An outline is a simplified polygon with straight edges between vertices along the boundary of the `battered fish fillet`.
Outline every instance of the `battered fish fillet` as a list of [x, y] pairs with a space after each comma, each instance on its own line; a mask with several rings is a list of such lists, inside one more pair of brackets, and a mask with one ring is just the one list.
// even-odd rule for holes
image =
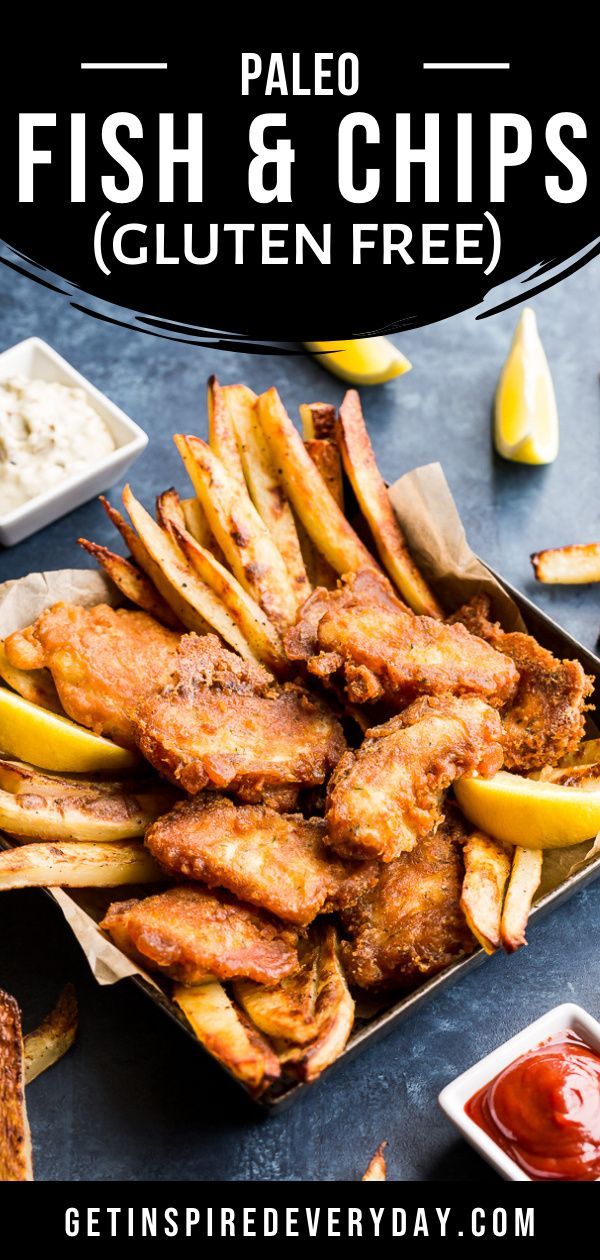
[[170, 682], [140, 703], [136, 716], [136, 738], [143, 754], [157, 770], [192, 795], [210, 785], [256, 799], [261, 792], [292, 785], [322, 783], [345, 749], [345, 742], [341, 727], [325, 705], [294, 684], [279, 685], [263, 667], [245, 661], [223, 647], [214, 635], [199, 637], [191, 633], [181, 639], [176, 667]]
[[386, 723], [367, 732], [364, 742], [356, 752], [349, 751], [342, 758], [329, 783], [326, 813], [328, 832], [327, 843], [340, 855], [351, 858], [379, 858], [388, 862], [403, 852], [412, 850], [420, 838], [428, 834], [442, 819], [441, 803], [444, 792], [456, 778], [476, 771], [485, 778], [493, 775], [502, 765], [501, 722], [497, 712], [478, 698], [422, 697]]
[[481, 594], [457, 611], [451, 620], [464, 624], [473, 635], [477, 635], [513, 660], [519, 672], [519, 682], [515, 695], [502, 711], [504, 758], [505, 769], [526, 773], [548, 764], [555, 765], [568, 753], [575, 749], [584, 734], [586, 699], [594, 689], [594, 680], [586, 674], [577, 660], [559, 660], [527, 634], [519, 632], [505, 633], [499, 624], [489, 621], [490, 601], [487, 595]]
[[200, 887], [180, 886], [141, 900], [128, 900], [111, 904], [100, 926], [109, 933], [117, 947], [147, 969], [157, 971], [185, 984], [199, 984], [213, 976], [225, 980], [239, 977], [248, 978], [264, 984], [273, 984], [297, 970], [299, 964], [297, 951], [298, 937], [295, 931], [221, 893], [213, 893]]
[[499, 707], [514, 694], [518, 679], [517, 670], [511, 661], [458, 625], [450, 626], [436, 619], [415, 615], [396, 600], [374, 572], [364, 571], [346, 579], [338, 591], [316, 590], [300, 610], [298, 622], [285, 636], [285, 649], [290, 660], [305, 660], [309, 672], [325, 680], [341, 672], [348, 700], [355, 704], [370, 703], [382, 699], [396, 709], [402, 708], [422, 694], [476, 695]]
[[329, 912], [351, 904], [377, 882], [379, 863], [346, 862], [335, 857], [324, 845], [325, 821], [319, 818], [305, 820], [301, 815], [283, 815], [265, 806], [238, 805], [219, 795], [206, 794], [184, 803], [159, 819], [146, 832], [146, 846], [168, 873], [202, 881], [210, 886], [222, 886], [244, 901], [258, 906], [298, 926], [307, 926], [322, 912]]
[[49, 667], [61, 704], [69, 717], [99, 734], [106, 735], [122, 746], [133, 749], [136, 745], [132, 714], [141, 698], [153, 687], [168, 679], [177, 659], [178, 634], [164, 627], [144, 612], [112, 608], [103, 604], [88, 608], [59, 602], [46, 611], [28, 628], [11, 634], [5, 641], [6, 656], [14, 666], [26, 670]]
[[461, 888], [464, 872], [461, 845], [468, 833], [457, 812], [451, 811], [437, 831], [423, 838], [411, 853], [405, 853], [383, 867], [378, 885], [351, 909], [343, 912], [342, 919], [349, 938], [341, 946], [342, 961], [349, 981], [364, 989], [413, 988], [421, 981], [445, 967], [463, 953], [471, 952], [475, 943], [460, 907]]

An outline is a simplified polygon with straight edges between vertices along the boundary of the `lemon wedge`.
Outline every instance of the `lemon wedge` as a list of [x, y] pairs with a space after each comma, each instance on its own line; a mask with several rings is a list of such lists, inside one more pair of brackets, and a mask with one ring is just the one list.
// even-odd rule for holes
[[385, 336], [359, 339], [340, 341], [313, 341], [304, 343], [306, 349], [317, 356], [322, 366], [335, 375], [354, 385], [373, 385], [385, 383], [410, 370], [413, 364]]
[[44, 769], [59, 771], [86, 772], [129, 769], [139, 761], [135, 754], [53, 712], [43, 709], [4, 687], [0, 687], [0, 749], [4, 753]]
[[496, 451], [507, 460], [534, 465], [548, 464], [556, 460], [559, 444], [559, 420], [551, 374], [539, 334], [535, 314], [531, 308], [525, 308], [518, 323], [509, 354], [500, 377], [496, 395], [494, 432]]
[[455, 792], [459, 805], [470, 822], [495, 838], [524, 848], [539, 849], [568, 847], [593, 838], [600, 830], [600, 787], [579, 789], [549, 782], [528, 779], [501, 770], [492, 778], [462, 778], [455, 783]]

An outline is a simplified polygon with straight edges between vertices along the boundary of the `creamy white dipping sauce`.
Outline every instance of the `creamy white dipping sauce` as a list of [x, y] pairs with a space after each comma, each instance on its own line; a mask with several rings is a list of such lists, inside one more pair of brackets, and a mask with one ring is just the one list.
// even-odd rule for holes
[[115, 449], [115, 442], [102, 418], [88, 402], [83, 390], [54, 382], [13, 377], [0, 383], [0, 517], [24, 504], [68, 477], [82, 471], [100, 460]]

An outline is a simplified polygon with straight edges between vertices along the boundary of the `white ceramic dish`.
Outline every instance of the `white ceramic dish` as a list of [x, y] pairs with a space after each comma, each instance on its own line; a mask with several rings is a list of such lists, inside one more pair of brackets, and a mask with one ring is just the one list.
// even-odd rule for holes
[[437, 1099], [443, 1111], [466, 1139], [478, 1152], [507, 1181], [532, 1181], [512, 1158], [501, 1149], [465, 1112], [465, 1105], [473, 1095], [491, 1081], [507, 1066], [522, 1054], [534, 1049], [551, 1036], [571, 1029], [596, 1052], [600, 1053], [600, 1023], [576, 1004], [566, 1003], [553, 1009], [485, 1057], [444, 1088]]
[[79, 506], [115, 483], [147, 445], [148, 436], [140, 427], [45, 342], [33, 336], [0, 353], [0, 381], [16, 375], [31, 379], [54, 381], [82, 389], [87, 399], [104, 421], [115, 442], [115, 449], [85, 470], [65, 479], [12, 511], [2, 514], [0, 504], [0, 545], [11, 546]]

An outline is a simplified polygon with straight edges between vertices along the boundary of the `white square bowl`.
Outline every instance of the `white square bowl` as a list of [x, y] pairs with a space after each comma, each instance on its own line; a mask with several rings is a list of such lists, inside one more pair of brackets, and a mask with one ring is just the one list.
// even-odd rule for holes
[[489, 1135], [466, 1114], [465, 1105], [482, 1088], [493, 1081], [500, 1072], [521, 1055], [537, 1048], [551, 1036], [570, 1029], [595, 1051], [600, 1054], [600, 1023], [575, 1003], [566, 1003], [554, 1008], [482, 1059], [443, 1089], [438, 1098], [440, 1107], [462, 1135], [506, 1181], [528, 1181], [532, 1180], [507, 1153], [503, 1151]]
[[36, 337], [31, 337], [0, 353], [0, 382], [14, 376], [57, 382], [81, 389], [89, 402], [105, 423], [115, 442], [115, 449], [86, 469], [64, 479], [10, 512], [2, 514], [0, 503], [0, 545], [11, 546], [79, 506], [118, 481], [148, 443], [148, 436], [139, 426], [44, 341]]

